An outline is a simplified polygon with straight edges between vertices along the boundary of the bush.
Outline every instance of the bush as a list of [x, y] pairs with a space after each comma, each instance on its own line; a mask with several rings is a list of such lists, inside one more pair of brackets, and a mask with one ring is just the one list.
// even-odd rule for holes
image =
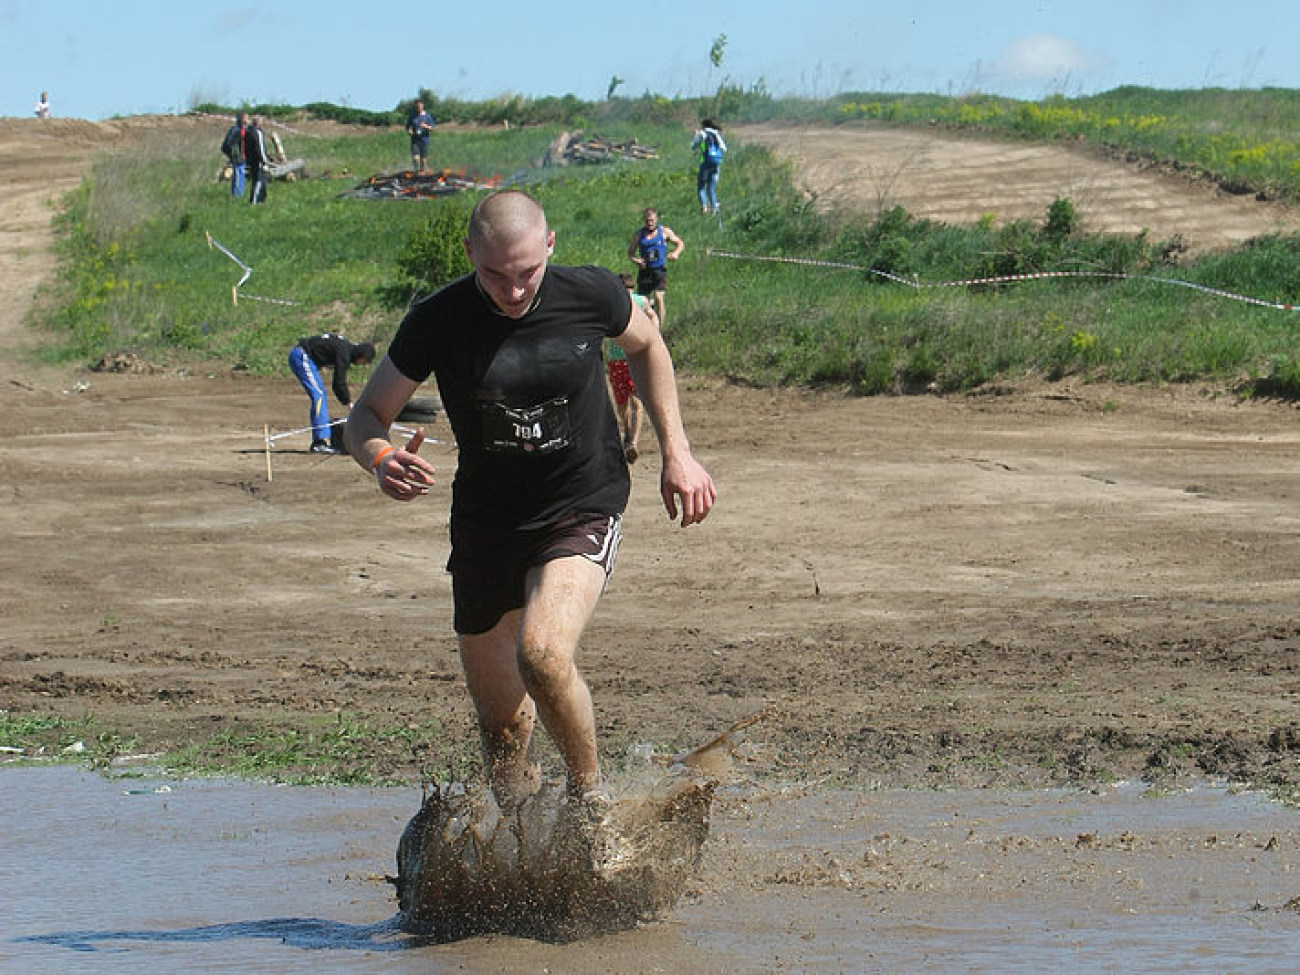
[[424, 223], [413, 230], [398, 259], [398, 266], [408, 282], [421, 291], [432, 291], [471, 271], [472, 267], [464, 246], [468, 230], [469, 220], [475, 198], [465, 197], [452, 197], [437, 202], [435, 211]]

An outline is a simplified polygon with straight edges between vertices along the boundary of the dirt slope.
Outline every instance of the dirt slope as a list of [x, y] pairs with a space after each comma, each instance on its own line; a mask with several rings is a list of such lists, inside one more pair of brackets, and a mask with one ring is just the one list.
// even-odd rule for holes
[[1166, 172], [1148, 163], [1119, 161], [1083, 147], [1043, 146], [980, 140], [932, 130], [861, 125], [821, 128], [769, 124], [736, 128], [740, 140], [760, 143], [797, 162], [798, 179], [825, 207], [871, 212], [900, 205], [916, 216], [957, 224], [972, 223], [990, 214], [1000, 222], [1021, 219], [1040, 221], [1056, 197], [1069, 197], [1090, 230], [1129, 234], [1146, 230], [1155, 241], [1182, 236], [1190, 254], [1229, 247], [1270, 232], [1300, 230], [1300, 215], [1292, 208], [1225, 193], [1209, 181]]

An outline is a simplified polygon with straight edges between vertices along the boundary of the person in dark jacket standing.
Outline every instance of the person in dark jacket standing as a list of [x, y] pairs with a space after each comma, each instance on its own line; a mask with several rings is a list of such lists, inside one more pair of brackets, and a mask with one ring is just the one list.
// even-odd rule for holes
[[351, 396], [347, 381], [348, 369], [352, 364], [367, 365], [374, 361], [375, 346], [367, 341], [355, 345], [334, 332], [301, 338], [289, 355], [289, 366], [311, 399], [311, 419], [313, 438], [310, 449], [312, 453], [335, 454], [346, 454], [341, 428], [334, 432], [320, 368], [333, 368], [332, 388], [337, 399], [345, 408], [351, 405]]
[[227, 158], [231, 166], [231, 191], [234, 198], [242, 198], [245, 184], [245, 143], [248, 127], [248, 118], [246, 113], [240, 111], [235, 122], [228, 130], [221, 145], [221, 151]]
[[247, 179], [250, 185], [250, 203], [255, 204], [265, 202], [269, 177], [270, 160], [266, 151], [264, 135], [255, 117], [250, 119], [245, 139], [245, 161]]

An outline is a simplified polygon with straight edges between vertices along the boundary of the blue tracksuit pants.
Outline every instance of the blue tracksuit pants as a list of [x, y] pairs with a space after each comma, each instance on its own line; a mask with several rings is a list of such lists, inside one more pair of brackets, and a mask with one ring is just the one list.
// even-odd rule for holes
[[331, 419], [329, 413], [326, 391], [319, 369], [314, 362], [300, 346], [294, 346], [289, 355], [289, 366], [311, 399], [311, 421], [313, 432], [313, 440], [329, 440], [331, 436]]

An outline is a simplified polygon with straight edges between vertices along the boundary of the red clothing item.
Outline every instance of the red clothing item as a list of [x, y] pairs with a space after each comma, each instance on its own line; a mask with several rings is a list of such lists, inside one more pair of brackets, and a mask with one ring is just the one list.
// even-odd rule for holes
[[636, 392], [635, 385], [626, 359], [608, 361], [608, 374], [616, 403], [620, 406], [625, 405]]

